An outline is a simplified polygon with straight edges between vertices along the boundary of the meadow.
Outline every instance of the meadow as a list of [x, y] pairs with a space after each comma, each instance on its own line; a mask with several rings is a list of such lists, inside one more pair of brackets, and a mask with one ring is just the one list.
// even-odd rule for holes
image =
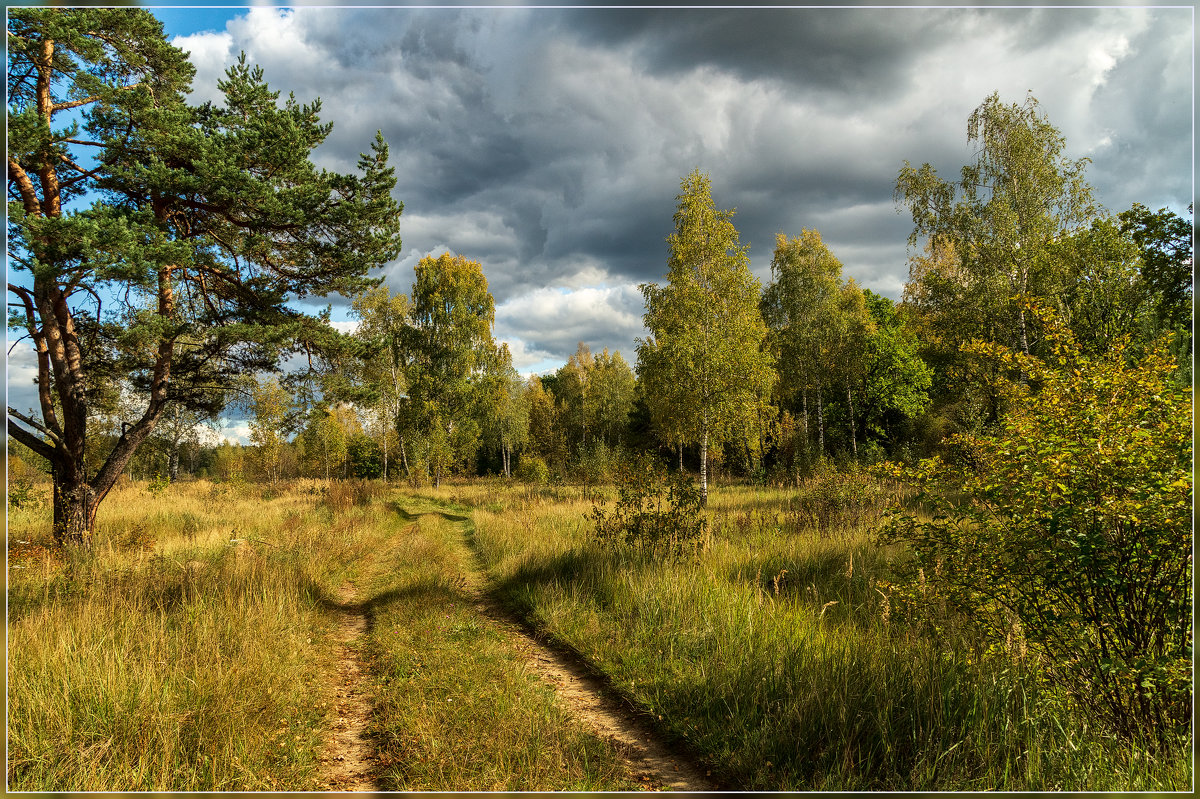
[[916, 609], [897, 579], [895, 566], [906, 553], [877, 545], [874, 533], [883, 510], [901, 497], [866, 473], [829, 473], [790, 489], [727, 485], [709, 497], [709, 537], [699, 553], [680, 559], [650, 557], [597, 544], [585, 516], [597, 498], [595, 490], [505, 492], [482, 486], [460, 489], [459, 501], [475, 507], [477, 550], [504, 601], [550, 636], [583, 655], [624, 693], [659, 719], [665, 732], [693, 750], [731, 786], [759, 790], [1183, 790], [1191, 785], [1190, 741], [1156, 755], [1095, 730], [1014, 641], [1012, 648], [984, 647], [952, 613]]
[[727, 787], [763, 790], [1186, 790], [1191, 786], [1190, 740], [1154, 754], [1096, 731], [1018, 646], [983, 648], [949, 612], [915, 614], [895, 574], [906, 553], [876, 544], [872, 530], [896, 491], [865, 473], [829, 474], [789, 489], [720, 484], [706, 509], [710, 529], [699, 550], [681, 557], [655, 557], [596, 542], [586, 514], [615, 494], [610, 487], [529, 486], [496, 479], [448, 483], [437, 490], [308, 480], [273, 486], [239, 483], [122, 484], [102, 505], [93, 556], [66, 556], [50, 547], [49, 511], [33, 502], [10, 510], [8, 592], [9, 790], [316, 790], [328, 787], [322, 761], [334, 723], [337, 685], [333, 640], [338, 586], [354, 585], [371, 622], [356, 646], [368, 676], [376, 783], [381, 789], [622, 790], [639, 786], [617, 750], [575, 722], [527, 667], [518, 641], [471, 603], [473, 587], [489, 592], [542, 635], [580, 656]]
[[432, 515], [411, 520], [378, 485], [301, 481], [278, 487], [198, 481], [157, 489], [144, 482], [120, 485], [101, 507], [94, 556], [65, 556], [51, 546], [49, 510], [34, 503], [9, 512], [7, 785], [10, 790], [86, 791], [322, 790], [330, 788], [322, 763], [335, 724], [338, 682], [334, 652], [338, 586], [352, 583], [370, 616], [370, 631], [357, 643], [368, 676], [365, 688], [373, 708], [367, 735], [376, 753], [375, 781], [382, 789], [627, 789], [636, 784], [611, 746], [582, 730], [555, 702], [552, 690], [526, 671], [523, 654], [495, 623], [476, 612], [462, 592], [469, 554], [457, 528]]

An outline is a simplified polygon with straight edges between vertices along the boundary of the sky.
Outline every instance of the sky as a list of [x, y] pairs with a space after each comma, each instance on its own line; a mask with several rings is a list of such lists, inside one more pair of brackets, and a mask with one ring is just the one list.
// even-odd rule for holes
[[[1006, 103], [1021, 103], [1030, 91], [1065, 139], [1068, 157], [1092, 159], [1087, 174], [1098, 200], [1114, 214], [1136, 203], [1184, 214], [1193, 194], [1193, 13], [1192, 7], [952, 8], [911, 7], [631, 8], [414, 8], [358, 7], [154, 8], [173, 44], [192, 53], [194, 101], [221, 100], [216, 83], [241, 52], [263, 68], [272, 87], [306, 102], [318, 96], [333, 131], [313, 159], [323, 167], [349, 172], [379, 129], [388, 141], [398, 178], [403, 251], [381, 271], [393, 291], [408, 292], [420, 257], [450, 251], [480, 262], [496, 302], [495, 338], [508, 343], [518, 369], [526, 373], [553, 371], [584, 341], [594, 350], [619, 350], [632, 365], [637, 337], [643, 336], [641, 283], [664, 281], [673, 215], [681, 180], [696, 168], [709, 174], [716, 207], [730, 209], [757, 278], [767, 283], [775, 237], [815, 228], [844, 265], [844, 275], [880, 294], [899, 300], [907, 277], [911, 216], [894, 201], [895, 178], [905, 163], [930, 163], [949, 180], [971, 159], [966, 118], [994, 91]], [[10, 363], [9, 392], [24, 395], [28, 368]], [[334, 319], [349, 327], [348, 300], [332, 296]]]

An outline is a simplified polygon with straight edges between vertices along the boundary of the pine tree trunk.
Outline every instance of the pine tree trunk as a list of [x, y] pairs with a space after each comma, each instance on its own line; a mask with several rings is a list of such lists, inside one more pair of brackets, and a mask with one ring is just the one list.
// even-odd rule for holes
[[59, 545], [88, 549], [92, 547], [95, 516], [99, 501], [93, 489], [86, 482], [61, 480], [56, 476], [53, 497], [53, 532], [55, 540]]
[[67, 445], [55, 449], [35, 434], [14, 423], [19, 421], [39, 429], [45, 429], [36, 421], [8, 407], [8, 432], [10, 436], [50, 461], [53, 484], [53, 534], [57, 544], [85, 549], [92, 548], [97, 508], [121, 475], [126, 471], [137, 448], [153, 430], [162, 409], [162, 397], [153, 398], [150, 408], [137, 423], [123, 429], [107, 459], [89, 481], [85, 467], [86, 415], [85, 397], [78, 397], [73, 399], [81, 412], [62, 415], [64, 423], [61, 435]]

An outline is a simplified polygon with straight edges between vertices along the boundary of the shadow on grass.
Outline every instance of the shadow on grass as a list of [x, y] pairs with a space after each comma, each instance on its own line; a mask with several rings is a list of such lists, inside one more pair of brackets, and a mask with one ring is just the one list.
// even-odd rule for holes
[[[398, 501], [389, 503], [391, 507], [402, 520], [411, 522], [416, 521], [423, 516], [430, 515], [439, 516], [448, 521], [457, 523], [460, 522], [471, 522], [470, 517], [452, 513], [441, 510], [433, 510], [414, 512], [409, 511]], [[436, 504], [436, 500], [423, 500], [432, 504]]]
[[388, 503], [392, 509], [402, 520], [411, 522], [417, 520], [421, 514], [417, 513], [411, 513], [398, 501], [395, 501]]
[[460, 584], [451, 583], [441, 578], [427, 577], [410, 584], [389, 589], [357, 601], [342, 601], [333, 596], [317, 583], [309, 581], [302, 590], [317, 606], [327, 612], [349, 614], [361, 617], [366, 621], [366, 634], [373, 633], [376, 617], [392, 606], [406, 602], [421, 601], [431, 604], [440, 604], [444, 602], [468, 603], [471, 598]]
[[674, 725], [660, 714], [642, 704], [616, 684], [612, 675], [596, 664], [588, 654], [547, 627], [535, 610], [533, 596], [540, 586], [573, 586], [583, 595], [588, 595], [602, 609], [614, 605], [612, 575], [616, 573], [613, 565], [622, 561], [594, 552], [574, 550], [535, 563], [523, 565], [507, 579], [495, 584], [489, 593], [495, 612], [520, 629], [524, 635], [555, 655], [560, 665], [604, 699], [641, 734], [656, 738], [670, 746], [674, 754], [692, 763], [696, 771], [707, 774], [715, 788], [723, 790], [736, 784], [728, 779], [718, 764], [687, 737], [687, 731]]
[[[622, 645], [627, 679], [634, 668], [639, 690], [628, 694], [581, 650], [545, 627], [537, 615], [536, 598], [543, 588], [564, 587], [576, 594], [574, 601], [594, 601], [601, 609], [612, 604], [618, 613], [607, 622], [618, 626], [629, 609], [617, 608], [615, 577], [625, 565], [600, 553], [575, 550], [527, 563], [497, 585], [494, 593], [528, 634], [564, 658], [581, 665], [607, 693], [665, 739], [697, 761], [712, 764], [724, 784], [763, 791], [837, 784], [839, 780], [862, 790], [908, 787], [906, 774], [921, 765], [926, 750], [911, 744], [903, 731], [915, 731], [915, 740], [937, 739], [936, 753], [952, 746], [955, 724], [973, 721], [969, 711], [931, 701], [939, 694], [925, 683], [932, 677], [915, 664], [882, 662], [883, 655], [874, 651], [855, 654], [852, 646], [803, 641], [797, 650], [781, 641], [776, 646], [759, 641], [755, 656], [720, 655], [699, 672], [680, 664], [688, 679], [679, 679], [672, 668], [658, 669], [668, 638], [679, 634], [666, 626], [648, 639], [644, 629]], [[844, 623], [866, 628], [879, 625], [867, 602], [870, 586], [858, 575], [844, 594], [832, 594], [833, 585], [848, 585], [845, 555], [834, 554], [805, 563], [763, 557], [734, 566], [732, 579], [754, 580], [759, 574], [763, 591], [774, 596], [771, 578], [785, 567], [809, 581], [780, 586], [817, 616], [823, 603], [835, 599], [850, 609]], [[716, 640], [718, 624], [694, 654], [703, 658], [725, 648]], [[822, 586], [818, 600], [803, 594], [808, 585]], [[686, 639], [675, 640], [677, 655], [691, 648]], [[937, 714], [944, 711], [952, 718], [946, 723]], [[835, 620], [832, 610], [825, 618], [826, 625]]]
[[886, 562], [866, 548], [857, 547], [846, 549], [827, 549], [802, 557], [772, 554], [741, 560], [727, 570], [726, 579], [735, 584], [753, 584], [766, 597], [807, 607], [816, 615], [827, 609], [826, 622], [836, 625], [851, 623], [861, 630], [873, 630], [879, 625], [880, 599], [872, 584], [879, 579], [892, 579], [891, 570]]

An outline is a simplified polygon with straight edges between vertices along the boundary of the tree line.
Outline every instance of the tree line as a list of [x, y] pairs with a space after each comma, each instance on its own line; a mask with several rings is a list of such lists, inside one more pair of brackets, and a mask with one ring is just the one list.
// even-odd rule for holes
[[[1085, 353], [1100, 354], [1131, 342], [1135, 352], [1166, 336], [1178, 355], [1180, 381], [1190, 380], [1190, 224], [1166, 209], [1153, 214], [1141, 205], [1114, 216], [1099, 209], [1083, 176], [1084, 163], [1063, 158], [1064, 141], [1031, 98], [1008, 106], [993, 95], [970, 116], [967, 132], [979, 155], [956, 182], [943, 182], [929, 165], [902, 168], [896, 186], [897, 200], [914, 214], [913, 244], [921, 244], [900, 304], [860, 287], [814, 229], [777, 237], [767, 286], [753, 278], [730, 211], [716, 209], [708, 176], [695, 171], [681, 183], [665, 284], [643, 284], [647, 338], [639, 340], [632, 368], [618, 352], [594, 354], [585, 342], [556, 373], [522, 380], [490, 333], [494, 310], [481, 264], [450, 254], [422, 259], [409, 296], [376, 286], [353, 300], [360, 328], [351, 338], [355, 354], [329, 372], [339, 389], [329, 393], [372, 421], [369, 447], [377, 457], [357, 474], [393, 474], [436, 483], [448, 473], [520, 475], [528, 479], [608, 479], [613, 464], [633, 450], [656, 451], [698, 471], [704, 496], [711, 459], [738, 476], [779, 481], [796, 480], [823, 458], [860, 462], [913, 459], [936, 450], [949, 434], [995, 429], [1005, 410], [1004, 359], [980, 357], [969, 342], [997, 343], [1029, 357], [1049, 351], [1044, 330], [1026, 314], [1034, 300], [1064, 323]], [[303, 449], [332, 413], [328, 404], [317, 409], [297, 441]]]
[[[1181, 385], [1191, 382], [1191, 225], [1166, 208], [1154, 213], [1139, 204], [1115, 216], [1099, 207], [1084, 177], [1086, 162], [1065, 157], [1065, 142], [1031, 96], [1009, 105], [993, 94], [970, 115], [966, 131], [977, 157], [954, 181], [944, 181], [930, 165], [903, 165], [896, 183], [896, 200], [912, 213], [915, 252], [901, 303], [859, 287], [815, 229], [777, 237], [767, 286], [755, 280], [730, 212], [716, 209], [708, 176], [695, 171], [681, 181], [664, 284], [644, 284], [646, 338], [639, 341], [632, 369], [618, 352], [593, 354], [585, 343], [556, 373], [521, 382], [506, 351], [487, 336], [493, 313], [481, 267], [456, 255], [421, 261], [410, 299], [377, 287], [355, 301], [364, 366], [348, 381], [384, 404], [360, 406], [394, 419], [395, 445], [406, 475], [416, 463], [436, 480], [449, 471], [512, 474], [514, 457], [528, 475], [603, 476], [614, 448], [657, 451], [697, 470], [704, 495], [711, 458], [733, 474], [760, 479], [795, 480], [826, 457], [848, 461], [909, 460], [936, 451], [949, 434], [997, 429], [1007, 407], [1003, 376], [1024, 384], [1029, 377], [999, 357], [982, 357], [971, 342], [996, 343], [1030, 358], [1050, 352], [1045, 326], [1029, 317], [1030, 302], [1054, 315], [1088, 356], [1126, 347], [1133, 358], [1161, 339], [1171, 342]], [[456, 374], [455, 392], [441, 389]], [[436, 319], [425, 308], [445, 309]]]
[[[948, 181], [929, 164], [900, 168], [894, 196], [912, 214], [910, 277], [899, 304], [857, 285], [815, 229], [777, 236], [767, 285], [754, 278], [731, 211], [716, 208], [709, 177], [696, 170], [681, 181], [664, 283], [643, 285], [646, 329], [631, 364], [618, 352], [593, 352], [585, 342], [557, 372], [524, 380], [493, 333], [494, 302], [481, 264], [457, 253], [420, 259], [409, 294], [394, 293], [369, 274], [399, 254], [402, 205], [391, 197], [396, 181], [381, 134], [348, 175], [316, 168], [310, 156], [332, 129], [320, 120], [320, 104], [281, 98], [243, 57], [219, 84], [224, 104], [191, 105], [185, 99], [194, 70], [144, 9], [14, 9], [8, 17], [10, 326], [31, 342], [37, 355], [39, 412], [8, 408], [10, 438], [45, 462], [53, 476], [56, 537], [87, 544], [97, 506], [118, 478], [157, 451], [168, 475], [182, 469], [279, 478], [300, 474], [440, 481], [449, 475], [494, 473], [531, 479], [603, 479], [627, 451], [650, 451], [698, 473], [704, 497], [712, 465], [753, 480], [795, 481], [824, 458], [859, 463], [933, 453], [951, 433], [997, 428], [1009, 401], [996, 378], [1026, 383], [1030, 376], [967, 345], [987, 341], [1036, 357], [1050, 346], [1027, 304], [1035, 299], [1054, 312], [1086, 352], [1100, 354], [1124, 340], [1131, 358], [1165, 336], [1172, 342], [1181, 382], [1191, 383], [1191, 221], [1138, 205], [1115, 216], [1099, 207], [1085, 178], [1086, 162], [1065, 157], [1065, 141], [1031, 96], [1010, 105], [991, 95], [968, 117], [967, 134], [976, 158]], [[201, 446], [187, 431], [236, 403], [249, 416], [251, 448]], [[296, 301], [336, 292], [351, 298], [359, 329], [345, 336], [328, 325], [329, 314], [303, 314]]]

